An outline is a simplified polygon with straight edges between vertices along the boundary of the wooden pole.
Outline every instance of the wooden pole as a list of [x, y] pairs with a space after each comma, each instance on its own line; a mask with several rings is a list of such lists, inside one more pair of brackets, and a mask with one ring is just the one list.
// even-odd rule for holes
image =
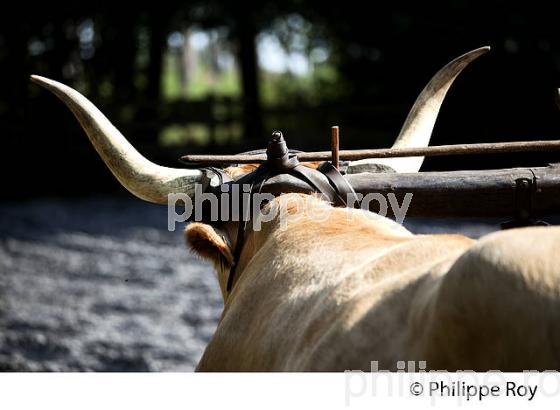
[[[496, 154], [520, 152], [555, 151], [560, 151], [560, 140], [540, 140], [535, 141], [465, 144], [432, 146], [417, 148], [399, 148], [352, 150], [339, 150], [339, 160], [346, 160], [350, 161], [371, 158], [380, 158], [401, 157], [462, 155], [485, 154]], [[184, 155], [180, 160], [188, 164], [211, 165], [253, 163], [261, 163], [266, 161], [266, 154], [252, 155], [241, 154], [237, 155]], [[321, 152], [304, 152], [296, 154], [300, 162], [321, 161], [329, 161], [334, 153], [327, 151]]]
[[339, 168], [339, 128], [338, 126], [335, 126], [331, 127], [331, 161], [334, 167], [338, 170]]
[[[560, 165], [551, 165], [546, 167], [467, 171], [427, 172], [406, 174], [390, 173], [365, 173], [346, 175], [346, 179], [358, 194], [366, 195], [370, 193], [381, 194], [384, 199], [380, 198], [361, 205], [375, 212], [379, 212], [382, 201], [387, 208], [388, 216], [392, 217], [394, 208], [390, 201], [392, 195], [401, 207], [408, 203], [405, 217], [435, 217], [439, 218], [480, 217], [498, 217], [511, 219], [519, 214], [525, 214], [531, 217], [542, 217], [548, 215], [560, 215]], [[310, 193], [315, 192], [306, 182], [287, 174], [274, 176], [263, 185], [262, 192], [269, 192], [276, 195], [288, 192]], [[528, 189], [524, 189], [521, 183], [528, 183]]]

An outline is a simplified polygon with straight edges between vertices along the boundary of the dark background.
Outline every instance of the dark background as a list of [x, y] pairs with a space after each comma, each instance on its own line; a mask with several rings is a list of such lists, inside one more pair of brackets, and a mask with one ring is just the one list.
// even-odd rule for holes
[[[56, 97], [29, 81], [29, 74], [39, 74], [72, 85], [99, 106], [140, 152], [155, 162], [178, 167], [177, 157], [186, 153], [234, 153], [264, 147], [272, 129], [282, 129], [291, 148], [328, 150], [330, 125], [341, 126], [341, 148], [390, 147], [416, 97], [434, 73], [451, 60], [469, 50], [490, 44], [493, 50], [466, 68], [448, 93], [431, 144], [549, 139], [560, 139], [560, 113], [554, 97], [560, 82], [560, 46], [557, 11], [532, 1], [522, 7], [510, 2], [471, 2], [456, 0], [438, 4], [423, 2], [386, 8], [389, 2], [337, 2], [285, 0], [281, 2], [211, 1], [201, 2], [135, 2], [11, 3], [0, 11], [0, 278], [0, 371], [181, 371], [194, 369], [218, 322], [223, 303], [212, 266], [186, 251], [180, 225], [174, 232], [167, 232], [166, 209], [139, 201], [124, 190], [106, 169], [68, 109]], [[438, 158], [426, 160], [423, 170], [495, 168], [558, 163], [558, 153]], [[458, 232], [474, 238], [499, 229], [499, 221], [447, 220], [405, 220], [405, 226], [415, 233]]]
[[[486, 2], [450, 1], [439, 4], [419, 2], [387, 8], [386, 2], [336, 2], [286, 0], [281, 2], [217, 1], [160, 1], [126, 7], [116, 3], [26, 3], [0, 14], [0, 117], [2, 197], [10, 201], [41, 196], [71, 196], [105, 192], [124, 192], [104, 167], [70, 113], [55, 97], [29, 81], [29, 74], [44, 75], [77, 88], [97, 104], [143, 154], [157, 162], [178, 167], [177, 157], [186, 153], [233, 153], [264, 147], [272, 129], [282, 128], [290, 146], [301, 149], [328, 149], [330, 125], [341, 125], [342, 148], [369, 148], [390, 146], [418, 93], [436, 71], [448, 61], [473, 48], [490, 44], [492, 51], [475, 62], [459, 77], [443, 105], [431, 144], [556, 139], [560, 133], [560, 114], [554, 98], [560, 82], [560, 42], [555, 10], [535, 2], [525, 2], [523, 6], [507, 1]], [[557, 160], [557, 155], [521, 155], [427, 159], [423, 170], [492, 168], [543, 164]], [[275, 39], [288, 52], [295, 50], [307, 59], [320, 48], [321, 58], [303, 75], [288, 71], [272, 73], [259, 63], [259, 44], [264, 36]], [[193, 73], [193, 59], [177, 57], [186, 55], [187, 33], [205, 33], [216, 40], [198, 52], [197, 70], [220, 79], [225, 70], [231, 76], [226, 85], [204, 85]], [[178, 63], [180, 79], [199, 92], [177, 91], [169, 65]], [[218, 63], [226, 52], [234, 61], [225, 69]]]

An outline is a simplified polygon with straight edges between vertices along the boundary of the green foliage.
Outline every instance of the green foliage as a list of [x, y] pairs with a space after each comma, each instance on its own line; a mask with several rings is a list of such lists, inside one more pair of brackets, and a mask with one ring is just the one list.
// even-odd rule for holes
[[290, 72], [282, 73], [276, 73], [265, 71], [261, 71], [261, 96], [263, 105], [272, 107], [276, 105], [283, 105], [293, 103], [302, 103], [308, 105], [315, 105], [335, 99], [339, 95], [340, 91], [337, 85], [339, 80], [336, 68], [327, 62], [322, 64], [317, 65], [305, 75], [296, 75]]
[[200, 123], [196, 123], [185, 125], [172, 125], [165, 128], [160, 132], [159, 141], [162, 145], [168, 147], [177, 146], [200, 145], [198, 146], [208, 145], [212, 143], [218, 145], [237, 143], [241, 142], [242, 136], [242, 124], [239, 122], [234, 122], [230, 124], [222, 124], [216, 125], [212, 130], [208, 125]]
[[217, 96], [240, 97], [241, 93], [239, 74], [235, 69], [222, 70], [217, 73], [213, 73], [209, 66], [202, 61], [198, 61], [192, 73], [186, 73], [191, 76], [186, 81], [182, 81], [181, 77], [180, 66], [177, 61], [178, 56], [173, 53], [167, 52], [164, 59], [164, 65], [162, 77], [162, 95], [164, 99], [171, 100], [181, 98], [185, 98], [189, 100], [196, 99], [202, 99], [211, 95]]

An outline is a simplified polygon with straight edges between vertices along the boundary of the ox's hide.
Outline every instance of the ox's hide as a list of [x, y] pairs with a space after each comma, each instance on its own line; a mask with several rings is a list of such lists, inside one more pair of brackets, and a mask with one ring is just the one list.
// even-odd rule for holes
[[[0, 205], [0, 370], [45, 370], [150, 371], [193, 370], [215, 329], [222, 305], [219, 288], [212, 267], [186, 251], [180, 225], [175, 232], [167, 232], [166, 209], [130, 199], [91, 198], [87, 200], [47, 201]], [[436, 224], [432, 221], [421, 221], [407, 224], [415, 232], [461, 232], [469, 236], [477, 237], [497, 228], [493, 224], [454, 221]]]
[[[220, 323], [197, 368], [202, 371], [342, 371], [350, 369], [369, 370], [374, 360], [380, 369], [395, 370], [400, 361], [425, 361], [428, 369], [488, 371], [494, 369], [505, 371], [560, 369], [560, 296], [560, 265], [557, 258], [560, 245], [560, 227], [529, 227], [493, 233], [476, 241], [461, 235], [414, 235], [388, 219], [358, 210], [333, 207], [312, 195], [286, 194], [265, 205], [265, 215], [273, 208], [275, 217], [260, 229], [248, 233], [240, 256], [232, 291], [226, 294], [225, 308]], [[227, 257], [221, 249], [226, 240], [217, 235], [204, 235], [207, 225], [191, 224], [185, 233], [191, 246], [204, 255], [211, 255], [217, 265], [222, 289], [228, 277]], [[226, 226], [215, 229], [232, 230]]]

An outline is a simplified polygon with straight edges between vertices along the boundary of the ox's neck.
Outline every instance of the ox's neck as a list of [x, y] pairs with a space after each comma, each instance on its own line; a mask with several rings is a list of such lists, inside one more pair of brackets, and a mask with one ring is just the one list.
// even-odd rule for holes
[[[394, 246], [413, 237], [411, 233], [402, 226], [391, 220], [370, 212], [346, 208], [335, 208], [315, 196], [298, 194], [286, 194], [277, 198], [262, 211], [265, 217], [251, 223], [250, 228], [245, 236], [245, 242], [237, 266], [234, 285], [241, 287], [246, 280], [244, 271], [257, 265], [256, 257], [278, 262], [277, 268], [292, 271], [299, 276], [320, 274], [324, 276], [341, 275], [356, 268], [357, 263], [366, 263]], [[275, 215], [272, 220], [268, 220], [269, 211]], [[235, 298], [234, 290], [226, 299]], [[272, 269], [272, 266], [264, 267], [262, 269]]]

